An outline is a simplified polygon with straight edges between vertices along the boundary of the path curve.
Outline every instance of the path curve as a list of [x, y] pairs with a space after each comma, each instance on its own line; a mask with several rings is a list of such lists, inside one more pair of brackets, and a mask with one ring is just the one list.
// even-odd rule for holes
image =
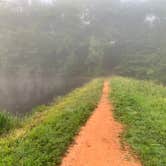
[[132, 157], [128, 151], [123, 151], [121, 145], [119, 136], [121, 132], [122, 134], [123, 129], [122, 125], [116, 121], [113, 117], [112, 106], [110, 102], [109, 101], [109, 85], [108, 81], [105, 81], [102, 96], [97, 108], [96, 109], [86, 124], [81, 130], [78, 136], [76, 137], [74, 145], [69, 148], [68, 152], [64, 158], [63, 159], [61, 166], [141, 166], [141, 163], [133, 157]]

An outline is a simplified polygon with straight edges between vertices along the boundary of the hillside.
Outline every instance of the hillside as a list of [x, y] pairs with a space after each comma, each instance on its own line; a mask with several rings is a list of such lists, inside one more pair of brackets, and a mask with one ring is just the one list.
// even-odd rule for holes
[[0, 0], [0, 166], [126, 166], [166, 166], [166, 40], [166, 0]]
[[145, 166], [162, 166], [166, 165], [166, 156], [165, 158], [166, 150], [166, 120], [165, 122], [166, 116], [166, 89], [164, 86], [155, 84], [153, 82], [141, 81], [127, 78], [119, 77], [115, 77], [111, 79], [111, 83], [112, 91], [110, 95], [110, 99], [112, 100], [115, 107], [115, 114], [116, 118], [122, 122], [125, 126], [126, 131], [122, 135], [123, 140], [131, 145], [134, 150], [140, 157], [144, 165]]
[[[108, 79], [110, 81], [104, 84], [103, 94], [102, 95], [103, 79], [96, 79], [87, 84], [82, 87], [77, 89], [48, 106], [41, 106], [35, 109], [33, 114], [23, 118], [18, 119], [8, 114], [2, 114], [0, 121], [1, 126], [0, 147], [0, 165], [5, 166], [40, 166], [60, 165], [62, 161], [62, 165], [71, 164], [79, 166], [81, 161], [83, 163], [90, 163], [90, 166], [95, 164], [98, 155], [101, 156], [97, 164], [104, 166], [109, 163], [119, 164], [123, 166], [143, 165], [146, 166], [162, 166], [166, 165], [165, 155], [166, 153], [166, 129], [165, 125], [166, 113], [166, 88], [162, 85], [157, 84], [153, 82], [136, 80], [131, 78], [119, 77], [113, 77]], [[73, 148], [69, 149], [72, 141], [77, 142]], [[63, 159], [64, 156], [69, 150], [69, 156]], [[78, 138], [74, 137], [79, 133]], [[87, 155], [84, 155], [85, 151]], [[80, 151], [76, 154], [74, 153]]]
[[27, 119], [22, 126], [22, 127], [15, 130], [10, 131], [8, 135], [0, 138], [0, 166], [21, 166], [23, 165], [28, 166], [36, 166], [43, 165], [41, 166], [50, 165], [58, 165], [68, 146], [72, 141], [74, 136], [78, 132], [80, 127], [84, 124], [89, 116], [96, 106], [98, 102], [100, 96], [103, 83], [102, 79], [97, 79], [79, 89], [74, 90], [74, 91], [58, 101], [57, 103], [53, 104], [45, 110], [41, 112], [36, 112], [32, 117]]

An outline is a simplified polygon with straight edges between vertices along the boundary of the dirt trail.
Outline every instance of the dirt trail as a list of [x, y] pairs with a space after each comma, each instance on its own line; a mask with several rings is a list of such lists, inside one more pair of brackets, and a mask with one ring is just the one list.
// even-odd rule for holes
[[141, 166], [141, 163], [137, 160], [132, 157], [129, 152], [122, 149], [119, 136], [123, 129], [122, 125], [116, 121], [113, 117], [112, 106], [110, 102], [109, 101], [109, 84], [107, 81], [104, 83], [103, 94], [97, 108], [92, 115], [85, 126], [81, 130], [79, 134], [76, 138], [75, 140], [75, 144], [70, 148], [69, 149], [68, 154], [64, 158], [62, 162], [61, 166]]

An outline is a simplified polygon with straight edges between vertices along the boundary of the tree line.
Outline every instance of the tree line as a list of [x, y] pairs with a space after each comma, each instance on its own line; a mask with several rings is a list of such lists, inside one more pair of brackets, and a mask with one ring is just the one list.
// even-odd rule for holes
[[166, 83], [165, 71], [166, 69], [165, 46], [166, 38], [165, 34], [166, 20], [165, 0], [156, 1], [152, 0], [146, 2], [138, 1], [137, 3], [129, 2], [123, 2], [120, 0], [102, 0], [104, 1], [94, 0], [89, 1], [73, 0], [72, 1], [62, 0], [50, 1], [50, 3], [45, 3], [39, 0], [32, 1], [26, 0], [17, 0], [9, 2], [2, 1], [0, 7], [0, 38], [1, 42], [0, 47], [0, 105], [11, 106], [9, 107], [19, 106], [21, 101], [22, 105], [33, 101], [31, 96], [35, 96], [33, 99], [34, 103], [42, 98], [42, 102], [59, 91], [70, 88], [67, 87], [70, 82], [74, 87], [76, 85], [72, 82], [84, 82], [85, 78], [114, 74], [120, 74], [145, 79], [154, 79]]

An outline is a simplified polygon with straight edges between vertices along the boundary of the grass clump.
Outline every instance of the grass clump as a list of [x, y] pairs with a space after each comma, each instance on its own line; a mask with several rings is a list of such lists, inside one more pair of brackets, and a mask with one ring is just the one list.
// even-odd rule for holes
[[120, 120], [126, 125], [126, 130], [123, 137], [139, 155], [142, 161], [145, 166], [166, 166], [166, 88], [160, 85], [157, 85], [152, 82], [142, 81], [126, 78], [119, 77], [115, 77], [111, 79], [111, 89], [112, 87], [111, 96], [111, 100], [113, 101], [115, 108], [115, 116]]
[[0, 112], [0, 135], [5, 134], [10, 130], [18, 126], [20, 123], [19, 119], [16, 117], [15, 117], [9, 113], [4, 111], [2, 112]]
[[39, 111], [26, 123], [24, 127], [12, 133], [7, 137], [0, 139], [0, 166], [44, 166], [59, 165], [63, 156], [74, 137], [76, 135], [80, 128], [86, 121], [89, 116], [96, 106], [98, 102], [101, 92], [103, 80], [97, 79], [86, 85], [82, 88], [77, 89], [68, 95], [58, 101], [58, 104], [54, 104], [45, 111]]

